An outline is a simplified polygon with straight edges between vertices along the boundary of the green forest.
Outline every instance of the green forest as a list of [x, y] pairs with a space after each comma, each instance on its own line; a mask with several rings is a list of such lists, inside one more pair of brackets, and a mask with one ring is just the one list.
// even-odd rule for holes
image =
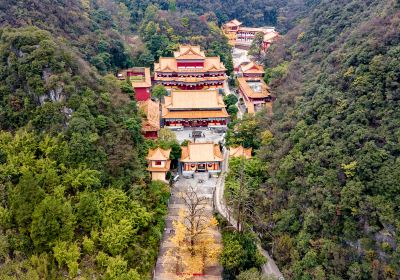
[[[254, 176], [255, 169], [246, 164], [244, 170], [247, 180], [245, 192], [240, 193], [240, 197], [250, 205], [245, 211], [247, 224], [263, 234], [262, 239], [264, 245], [272, 254], [279, 267], [287, 279], [400, 279], [400, 249], [399, 245], [400, 215], [399, 163], [400, 131], [399, 89], [400, 75], [400, 6], [398, 1], [322, 1], [310, 10], [309, 16], [299, 19], [299, 23], [274, 45], [264, 58], [266, 69], [265, 79], [271, 86], [277, 97], [274, 107], [274, 115], [259, 114], [254, 118], [240, 120], [229, 133], [227, 141], [232, 144], [240, 144], [257, 149], [257, 158], [263, 162], [265, 170], [262, 175]], [[234, 200], [237, 195], [237, 176], [233, 172], [227, 179], [233, 186], [227, 190]], [[262, 181], [254, 186], [254, 177]]]
[[[266, 70], [264, 78], [277, 98], [273, 106], [273, 115], [263, 112], [237, 119], [236, 100], [224, 99], [233, 118], [226, 136], [226, 146], [241, 145], [253, 148], [253, 159], [245, 162], [233, 159], [226, 181], [225, 196], [233, 206], [240, 199], [245, 205], [240, 211], [245, 230], [241, 233], [222, 231], [224, 247], [220, 259], [224, 269], [224, 279], [264, 280], [258, 269], [265, 261], [254, 245], [256, 238], [268, 250], [286, 279], [350, 280], [394, 280], [400, 277], [400, 0], [249, 0], [226, 1], [158, 0], [72, 0], [68, 1], [11, 0], [0, 2], [0, 279], [151, 279], [164, 229], [170, 190], [167, 184], [151, 181], [146, 166], [147, 150], [157, 145], [173, 149], [172, 156], [175, 161], [180, 153], [177, 141], [147, 142], [141, 134], [142, 115], [139, 111], [132, 90], [114, 76], [119, 70], [134, 66], [151, 66], [161, 56], [170, 56], [180, 43], [201, 45], [208, 55], [220, 55], [229, 76], [233, 70], [231, 47], [220, 28], [224, 22], [236, 18], [249, 26], [275, 26], [283, 36], [261, 58]], [[239, 191], [241, 179], [245, 182], [244, 189]], [[227, 226], [225, 221], [220, 221], [220, 227]]]
[[[164, 223], [169, 190], [166, 184], [150, 181], [146, 168], [145, 154], [155, 143], [145, 142], [140, 132], [142, 118], [130, 89], [115, 78], [115, 71], [135, 65], [150, 66], [162, 55], [169, 55], [181, 43], [201, 44], [212, 55], [220, 55], [231, 71], [232, 65], [229, 47], [213, 16], [200, 17], [189, 11], [175, 12], [172, 3], [167, 7], [144, 2], [102, 1], [75, 1], [4, 1], [0, 3], [0, 185], [1, 189], [0, 220], [0, 275], [6, 279], [59, 279], [81, 277], [85, 279], [149, 279], [155, 264]], [[174, 154], [181, 153], [175, 143], [161, 141], [158, 145], [174, 147]]]
[[146, 148], [140, 133], [140, 121], [135, 102], [122, 92], [114, 76], [100, 76], [85, 62], [48, 32], [34, 27], [17, 29], [5, 28], [0, 33], [1, 85], [0, 181], [1, 191], [1, 262], [0, 274], [8, 279], [55, 279], [80, 275], [84, 277], [104, 275], [105, 279], [141, 279], [148, 276], [154, 265], [163, 228], [169, 190], [165, 184], [150, 183], [144, 170], [143, 152]]

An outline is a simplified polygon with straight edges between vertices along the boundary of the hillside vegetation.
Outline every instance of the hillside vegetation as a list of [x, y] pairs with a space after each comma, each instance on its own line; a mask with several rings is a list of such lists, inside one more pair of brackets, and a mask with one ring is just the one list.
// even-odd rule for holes
[[78, 55], [95, 67], [102, 75], [135, 65], [150, 66], [162, 55], [171, 55], [179, 43], [199, 44], [208, 50], [210, 55], [220, 55], [230, 71], [232, 70], [230, 51], [226, 38], [222, 34], [217, 25], [218, 21], [213, 9], [203, 13], [195, 13], [195, 7], [181, 7], [172, 1], [129, 1], [107, 0], [85, 1], [76, 0], [68, 1], [43, 1], [30, 0], [26, 1], [3, 1], [0, 5], [0, 26], [21, 27], [33, 25], [41, 29], [48, 31], [67, 45], [74, 48]]
[[202, 14], [212, 12], [216, 14], [219, 24], [227, 23], [230, 20], [235, 18], [243, 22], [244, 26], [258, 27], [261, 26], [276, 26], [280, 32], [284, 33], [292, 28], [295, 24], [297, 19], [307, 11], [311, 7], [321, 0], [215, 0], [198, 1], [190, 0], [176, 0], [178, 8], [189, 9], [198, 14]]
[[145, 279], [149, 277], [157, 256], [159, 242], [164, 225], [163, 219], [169, 194], [168, 188], [163, 183], [149, 183], [144, 168], [144, 154], [146, 149], [140, 131], [140, 120], [135, 102], [120, 90], [121, 86], [113, 76], [102, 77], [66, 45], [46, 31], [33, 27], [16, 29], [6, 28], [0, 32], [0, 126], [0, 260], [0, 279], [59, 279], [78, 276], [111, 279]]
[[261, 146], [258, 153], [269, 168], [264, 186], [260, 188], [255, 209], [258, 213], [252, 217], [259, 230], [265, 232], [265, 242], [288, 279], [399, 279], [400, 275], [400, 191], [399, 187], [400, 177], [400, 90], [400, 13], [398, 1], [322, 1], [292, 30], [273, 49], [266, 59], [266, 63], [270, 68], [266, 76], [278, 98], [274, 108], [274, 118], [265, 117], [258, 123], [263, 131], [270, 130], [274, 138]]
[[[127, 85], [116, 80], [112, 73], [119, 69], [134, 65], [149, 66], [161, 55], [168, 55], [181, 43], [201, 44], [212, 55], [220, 55], [231, 70], [230, 48], [212, 16], [202, 17], [189, 11], [177, 14], [172, 7], [155, 6], [145, 3], [110, 1], [7, 1], [0, 3], [0, 174], [0, 274], [2, 279], [62, 279], [80, 276], [107, 279], [149, 279], [156, 260], [169, 191], [163, 183], [151, 183], [145, 170], [147, 148], [159, 143], [146, 143], [141, 134], [141, 116], [134, 100], [134, 94]], [[175, 148], [174, 155], [179, 153], [179, 146], [175, 143], [161, 143]], [[135, 10], [136, 4], [144, 11]]]
[[149, 5], [145, 12], [144, 18], [139, 27], [139, 33], [145, 45], [144, 51], [139, 55], [138, 60], [139, 64], [153, 67], [154, 62], [158, 60], [160, 56], [173, 56], [173, 51], [177, 49], [179, 44], [186, 44], [199, 45], [205, 50], [207, 56], [220, 56], [226, 67], [228, 73], [233, 72], [233, 64], [231, 54], [231, 48], [228, 44], [228, 41], [217, 24], [217, 20], [214, 14], [197, 15], [189, 11], [180, 12], [173, 10], [166, 11], [160, 9], [154, 5]]
[[235, 204], [244, 203], [234, 211], [246, 225], [244, 233], [224, 232], [225, 249], [221, 258], [226, 279], [253, 279], [262, 277], [257, 270], [264, 260], [256, 254], [255, 235], [248, 233], [249, 227], [257, 232], [287, 279], [353, 279], [400, 279], [400, 103], [400, 0], [267, 0], [236, 1], [146, 0], [72, 0], [68, 1], [10, 0], [0, 2], [0, 279], [150, 279], [156, 260], [170, 191], [164, 183], [151, 182], [145, 168], [147, 147], [174, 148], [171, 154], [175, 164], [181, 150], [170, 132], [165, 139], [149, 143], [141, 135], [141, 115], [134, 100], [134, 93], [128, 84], [117, 81], [114, 74], [120, 69], [132, 66], [151, 66], [159, 57], [171, 55], [179, 44], [200, 44], [209, 55], [220, 55], [230, 74], [233, 68], [229, 45], [218, 26], [235, 17], [250, 26], [276, 25], [285, 36], [275, 43], [264, 58], [267, 71], [265, 77], [277, 99], [273, 116], [261, 113], [232, 123], [226, 137], [227, 144], [252, 147], [257, 157], [244, 163], [234, 160], [227, 181], [226, 196]]
[[64, 1], [60, 0], [56, 1], [45, 1], [31, 0], [23, 1], [12, 0], [0, 2], [0, 26], [21, 27], [32, 25], [50, 32], [56, 37], [64, 41], [70, 47], [72, 47], [81, 54], [83, 58], [95, 66], [99, 71], [103, 73], [132, 65], [132, 57], [130, 49], [122, 36], [127, 32], [129, 24], [129, 14], [114, 1], [84, 1], [76, 0]]

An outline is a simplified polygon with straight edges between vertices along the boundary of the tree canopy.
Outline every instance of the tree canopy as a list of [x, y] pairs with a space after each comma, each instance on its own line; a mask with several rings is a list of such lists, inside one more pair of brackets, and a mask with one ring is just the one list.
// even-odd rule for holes
[[[104, 274], [112, 280], [115, 275], [129, 279], [147, 279], [157, 258], [158, 246], [163, 228], [167, 200], [169, 193], [168, 187], [159, 183], [150, 183], [144, 160], [146, 146], [140, 133], [141, 119], [133, 97], [122, 93], [123, 85], [112, 76], [101, 76], [60, 40], [53, 37], [49, 32], [33, 27], [16, 29], [6, 28], [0, 32], [1, 73], [0, 102], [0, 210], [1, 214], [0, 233], [2, 248], [1, 258], [5, 261], [0, 269], [0, 275], [18, 279], [31, 276], [38, 280], [50, 277], [61, 277], [66, 273], [74, 278], [80, 270], [82, 276], [99, 277]], [[104, 265], [98, 262], [98, 254], [104, 258]]]
[[[397, 279], [400, 275], [398, 243], [399, 221], [400, 214], [398, 189], [399, 161], [399, 95], [398, 87], [400, 79], [399, 42], [399, 6], [393, 1], [322, 1], [309, 11], [309, 15], [283, 38], [271, 48], [265, 59], [268, 80], [277, 97], [273, 116], [259, 116], [254, 134], [261, 143], [257, 154], [268, 167], [264, 180], [259, 189], [260, 198], [256, 198], [255, 215], [259, 220], [253, 224], [259, 232], [264, 232], [264, 245], [271, 250], [285, 276], [290, 279]], [[233, 133], [242, 136], [240, 125], [236, 125]]]

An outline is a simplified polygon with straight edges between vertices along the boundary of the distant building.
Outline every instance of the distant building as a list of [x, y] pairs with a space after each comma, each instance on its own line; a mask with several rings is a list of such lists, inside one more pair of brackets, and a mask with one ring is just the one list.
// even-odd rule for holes
[[280, 37], [279, 33], [274, 30], [266, 33], [264, 33], [263, 45], [262, 48], [264, 51], [268, 49], [274, 41], [276, 41]]
[[138, 106], [142, 111], [145, 115], [142, 122], [142, 133], [144, 137], [150, 139], [154, 139], [158, 137], [158, 133], [160, 129], [160, 103], [158, 102], [153, 101], [149, 99], [145, 101], [140, 101], [138, 102]]
[[190, 91], [172, 90], [170, 96], [163, 97], [165, 101], [162, 107], [162, 122], [165, 127], [226, 127], [229, 119], [229, 115], [226, 111], [222, 96], [215, 90], [194, 90]]
[[275, 31], [275, 27], [263, 27], [259, 28], [249, 27], [243, 27], [241, 22], [235, 19], [223, 25], [223, 29], [224, 33], [228, 38], [230, 44], [236, 47], [248, 49], [249, 48], [257, 33], [263, 32], [264, 36], [262, 48], [264, 51], [268, 49], [272, 42], [279, 37], [279, 33]]
[[242, 98], [245, 105], [248, 113], [252, 114], [264, 108], [270, 109], [272, 102], [274, 98], [270, 93], [270, 89], [263, 79], [265, 71], [263, 66], [258, 64], [254, 62], [245, 63], [240, 65], [236, 72], [239, 86], [239, 93]]
[[222, 27], [225, 34], [228, 38], [230, 44], [233, 45], [234, 45], [237, 37], [237, 34], [242, 23], [236, 19], [232, 20], [223, 25], [223, 27]]
[[265, 83], [262, 79], [249, 80], [248, 78], [242, 77], [238, 77], [239, 91], [240, 96], [243, 98], [243, 101], [247, 109], [247, 113], [252, 114], [260, 110], [269, 106], [273, 100], [269, 87]]
[[180, 161], [182, 171], [182, 175], [186, 176], [190, 176], [197, 172], [207, 172], [211, 174], [217, 174], [221, 172], [221, 167], [223, 160], [223, 156], [220, 150], [219, 145], [211, 143], [189, 143], [188, 146], [182, 146], [182, 153]]
[[174, 57], [160, 57], [159, 62], [154, 65], [154, 78], [155, 82], [159, 83], [170, 89], [193, 90], [222, 88], [226, 79], [225, 73], [226, 69], [219, 57], [206, 57], [204, 51], [200, 50], [200, 46], [191, 46], [181, 45], [178, 51], [174, 52]]
[[166, 181], [166, 175], [170, 168], [171, 160], [170, 162], [169, 158], [171, 150], [172, 149], [166, 150], [159, 148], [155, 148], [157, 149], [150, 149], [147, 156], [148, 166], [147, 171], [151, 172], [151, 176], [152, 180], [157, 180]]
[[245, 148], [242, 146], [239, 146], [235, 147], [230, 147], [229, 150], [229, 154], [230, 158], [243, 157], [247, 159], [250, 159], [252, 156], [252, 148]]
[[263, 79], [265, 72], [264, 67], [254, 62], [247, 62], [249, 63], [244, 63], [239, 66], [236, 72], [237, 75], [241, 77], [244, 77], [250, 79]]
[[130, 68], [119, 72], [117, 76], [119, 80], [126, 80], [130, 81], [135, 92], [135, 97], [137, 101], [144, 101], [150, 99], [151, 94], [150, 93], [150, 89], [152, 85], [151, 80], [150, 69], [142, 67], [136, 67]]

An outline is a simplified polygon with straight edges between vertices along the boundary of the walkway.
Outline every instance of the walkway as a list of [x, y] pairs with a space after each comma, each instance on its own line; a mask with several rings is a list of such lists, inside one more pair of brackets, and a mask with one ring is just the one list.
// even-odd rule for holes
[[[231, 214], [231, 210], [227, 206], [224, 197], [224, 189], [225, 177], [227, 173], [228, 169], [228, 151], [224, 149], [224, 160], [222, 168], [223, 171], [218, 180], [216, 187], [214, 199], [214, 205], [217, 210], [231, 225], [237, 229], [237, 221], [233, 218]], [[264, 275], [276, 277], [278, 279], [284, 279], [282, 274], [277, 266], [266, 250], [265, 250], [258, 244], [257, 246], [261, 254], [266, 257], [267, 261], [262, 267], [262, 271]]]
[[248, 51], [246, 50], [241, 49], [237, 48], [233, 48], [232, 51], [232, 56], [234, 67], [238, 67], [239, 65], [243, 63], [250, 62], [250, 58], [248, 56]]
[[[192, 142], [201, 143], [209, 143], [211, 142], [217, 144], [223, 141], [224, 139], [224, 135], [226, 128], [221, 127], [220, 129], [210, 129], [203, 127], [198, 127], [196, 128], [184, 128], [183, 130], [177, 131], [173, 131], [175, 134], [179, 143], [181, 143], [186, 140], [188, 140]], [[202, 137], [197, 138], [194, 140], [192, 136], [193, 131], [201, 131], [202, 133]]]
[[[172, 246], [171, 242], [168, 241], [172, 234], [171, 231], [173, 229], [172, 222], [178, 218], [179, 210], [186, 208], [182, 198], [180, 198], [179, 193], [188, 189], [190, 185], [195, 186], [197, 194], [202, 197], [207, 197], [209, 202], [207, 208], [210, 212], [211, 216], [213, 211], [212, 200], [217, 180], [216, 178], [212, 178], [206, 179], [205, 177], [203, 183], [198, 183], [198, 176], [203, 176], [207, 173], [199, 173], [194, 179], [188, 179], [182, 178], [177, 181], [171, 191], [171, 196], [168, 208], [168, 214], [166, 218], [166, 225], [164, 231], [156, 266], [153, 276], [153, 280], [171, 280], [178, 279], [175, 273], [168, 269], [173, 266], [173, 264], [165, 265], [165, 256], [167, 252]], [[206, 267], [205, 276], [198, 276], [191, 278], [198, 280], [221, 280], [222, 266]], [[220, 232], [216, 231], [215, 236], [218, 242], [222, 243]]]

